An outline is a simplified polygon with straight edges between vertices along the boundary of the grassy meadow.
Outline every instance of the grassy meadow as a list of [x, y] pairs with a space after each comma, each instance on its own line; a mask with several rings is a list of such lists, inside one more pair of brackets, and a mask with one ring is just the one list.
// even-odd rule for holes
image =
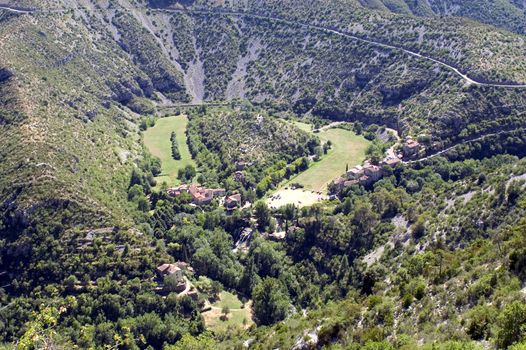
[[[158, 119], [154, 127], [149, 128], [144, 133], [144, 142], [150, 153], [160, 158], [162, 163], [162, 174], [155, 179], [160, 183], [166, 182], [170, 185], [178, 184], [177, 175], [179, 170], [189, 164], [195, 165], [188, 148], [187, 142], [186, 131], [188, 120], [187, 116], [175, 116]], [[173, 131], [175, 131], [181, 156], [181, 160], [173, 160], [171, 152], [171, 145], [170, 136]]]
[[[203, 313], [203, 315], [207, 328], [215, 332], [225, 332], [229, 328], [245, 329], [246, 328], [253, 324], [251, 309], [251, 302], [247, 303], [243, 308], [242, 303], [237, 296], [228, 292], [224, 291], [219, 294], [219, 300], [214, 303], [211, 310]], [[224, 320], [221, 319], [222, 311], [223, 307], [228, 307], [229, 309], [228, 319]]]
[[[332, 148], [319, 162], [315, 162], [305, 171], [293, 178], [287, 183], [299, 183], [305, 186], [306, 189], [314, 191], [325, 191], [330, 182], [345, 173], [346, 166], [352, 167], [361, 164], [365, 158], [365, 153], [369, 143], [363, 136], [357, 135], [351, 131], [339, 128], [332, 128], [323, 130], [316, 134], [322, 142], [332, 141]], [[295, 122], [296, 126], [305, 131], [312, 132], [311, 124], [299, 122]]]

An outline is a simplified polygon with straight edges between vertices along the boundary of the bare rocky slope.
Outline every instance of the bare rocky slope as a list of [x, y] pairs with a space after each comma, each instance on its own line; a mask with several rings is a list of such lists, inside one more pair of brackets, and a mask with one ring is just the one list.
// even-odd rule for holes
[[391, 11], [396, 13], [413, 14], [419, 16], [461, 16], [466, 17], [522, 34], [526, 34], [526, 4], [521, 0], [513, 0], [497, 1], [485, 0], [481, 1], [477, 0], [472, 1], [444, 0], [418, 1], [384, 0], [380, 1], [374, 0], [361, 0], [360, 3], [367, 7], [373, 8], [385, 11]]

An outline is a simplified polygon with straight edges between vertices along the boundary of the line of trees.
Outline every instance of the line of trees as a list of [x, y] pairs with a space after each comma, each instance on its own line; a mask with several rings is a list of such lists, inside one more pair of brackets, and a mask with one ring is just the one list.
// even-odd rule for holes
[[259, 197], [262, 197], [269, 189], [278, 184], [284, 179], [288, 179], [293, 175], [299, 173], [308, 169], [309, 165], [309, 161], [307, 157], [302, 157], [297, 159], [288, 165], [283, 160], [278, 162], [277, 164], [267, 170], [267, 175], [257, 184], [256, 188], [256, 192]]
[[182, 159], [181, 158], [181, 155], [178, 146], [176, 134], [175, 132], [172, 132], [170, 138], [172, 146], [172, 155], [173, 159], [178, 160]]

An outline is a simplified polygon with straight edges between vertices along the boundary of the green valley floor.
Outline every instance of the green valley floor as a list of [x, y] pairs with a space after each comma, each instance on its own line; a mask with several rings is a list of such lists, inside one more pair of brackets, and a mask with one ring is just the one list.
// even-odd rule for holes
[[[179, 170], [190, 164], [195, 165], [188, 148], [187, 142], [186, 131], [188, 120], [187, 116], [175, 116], [158, 119], [155, 125], [144, 132], [144, 142], [149, 151], [155, 156], [161, 158], [162, 168], [162, 174], [156, 178], [158, 183], [167, 182], [170, 186], [178, 183], [177, 174]], [[170, 137], [172, 132], [176, 133], [178, 145], [181, 155], [181, 160], [173, 160], [171, 152], [171, 144]]]

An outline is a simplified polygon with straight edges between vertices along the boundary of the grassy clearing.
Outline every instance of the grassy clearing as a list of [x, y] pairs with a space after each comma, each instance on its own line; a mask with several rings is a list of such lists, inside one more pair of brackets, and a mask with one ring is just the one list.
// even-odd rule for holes
[[242, 305], [242, 303], [238, 298], [237, 296], [231, 293], [224, 291], [220, 293], [220, 300], [213, 304], [213, 306], [221, 308], [225, 307], [225, 306], [231, 309], [241, 309]]
[[[314, 191], [325, 191], [330, 182], [345, 173], [346, 166], [352, 167], [362, 163], [365, 158], [365, 153], [369, 143], [363, 136], [354, 134], [354, 132], [338, 128], [331, 128], [315, 134], [324, 142], [330, 140], [333, 145], [331, 150], [318, 162], [313, 163], [309, 169], [293, 178], [286, 184], [297, 183], [304, 185], [306, 189]], [[303, 130], [311, 132], [312, 128], [309, 124], [298, 122], [294, 123]]]
[[[225, 332], [230, 327], [241, 329], [249, 328], [253, 323], [251, 309], [251, 302], [247, 303], [243, 309], [242, 304], [236, 295], [225, 291], [220, 293], [220, 299], [212, 305], [212, 310], [203, 313], [203, 315], [207, 328], [214, 332], [218, 333]], [[221, 320], [222, 310], [226, 305], [230, 310], [227, 321]]]
[[313, 129], [313, 125], [311, 124], [306, 123], [297, 121], [293, 121], [295, 122], [292, 122], [295, 126], [302, 130], [307, 132], [312, 133]]
[[[188, 148], [187, 144], [186, 131], [188, 120], [187, 116], [177, 116], [158, 119], [154, 127], [150, 128], [144, 132], [144, 142], [150, 153], [160, 158], [162, 163], [162, 174], [156, 178], [158, 183], [167, 182], [170, 186], [178, 183], [177, 176], [178, 170], [189, 164], [195, 165]], [[173, 131], [175, 131], [179, 148], [181, 155], [181, 160], [173, 160], [171, 152], [171, 145], [170, 136]]]

